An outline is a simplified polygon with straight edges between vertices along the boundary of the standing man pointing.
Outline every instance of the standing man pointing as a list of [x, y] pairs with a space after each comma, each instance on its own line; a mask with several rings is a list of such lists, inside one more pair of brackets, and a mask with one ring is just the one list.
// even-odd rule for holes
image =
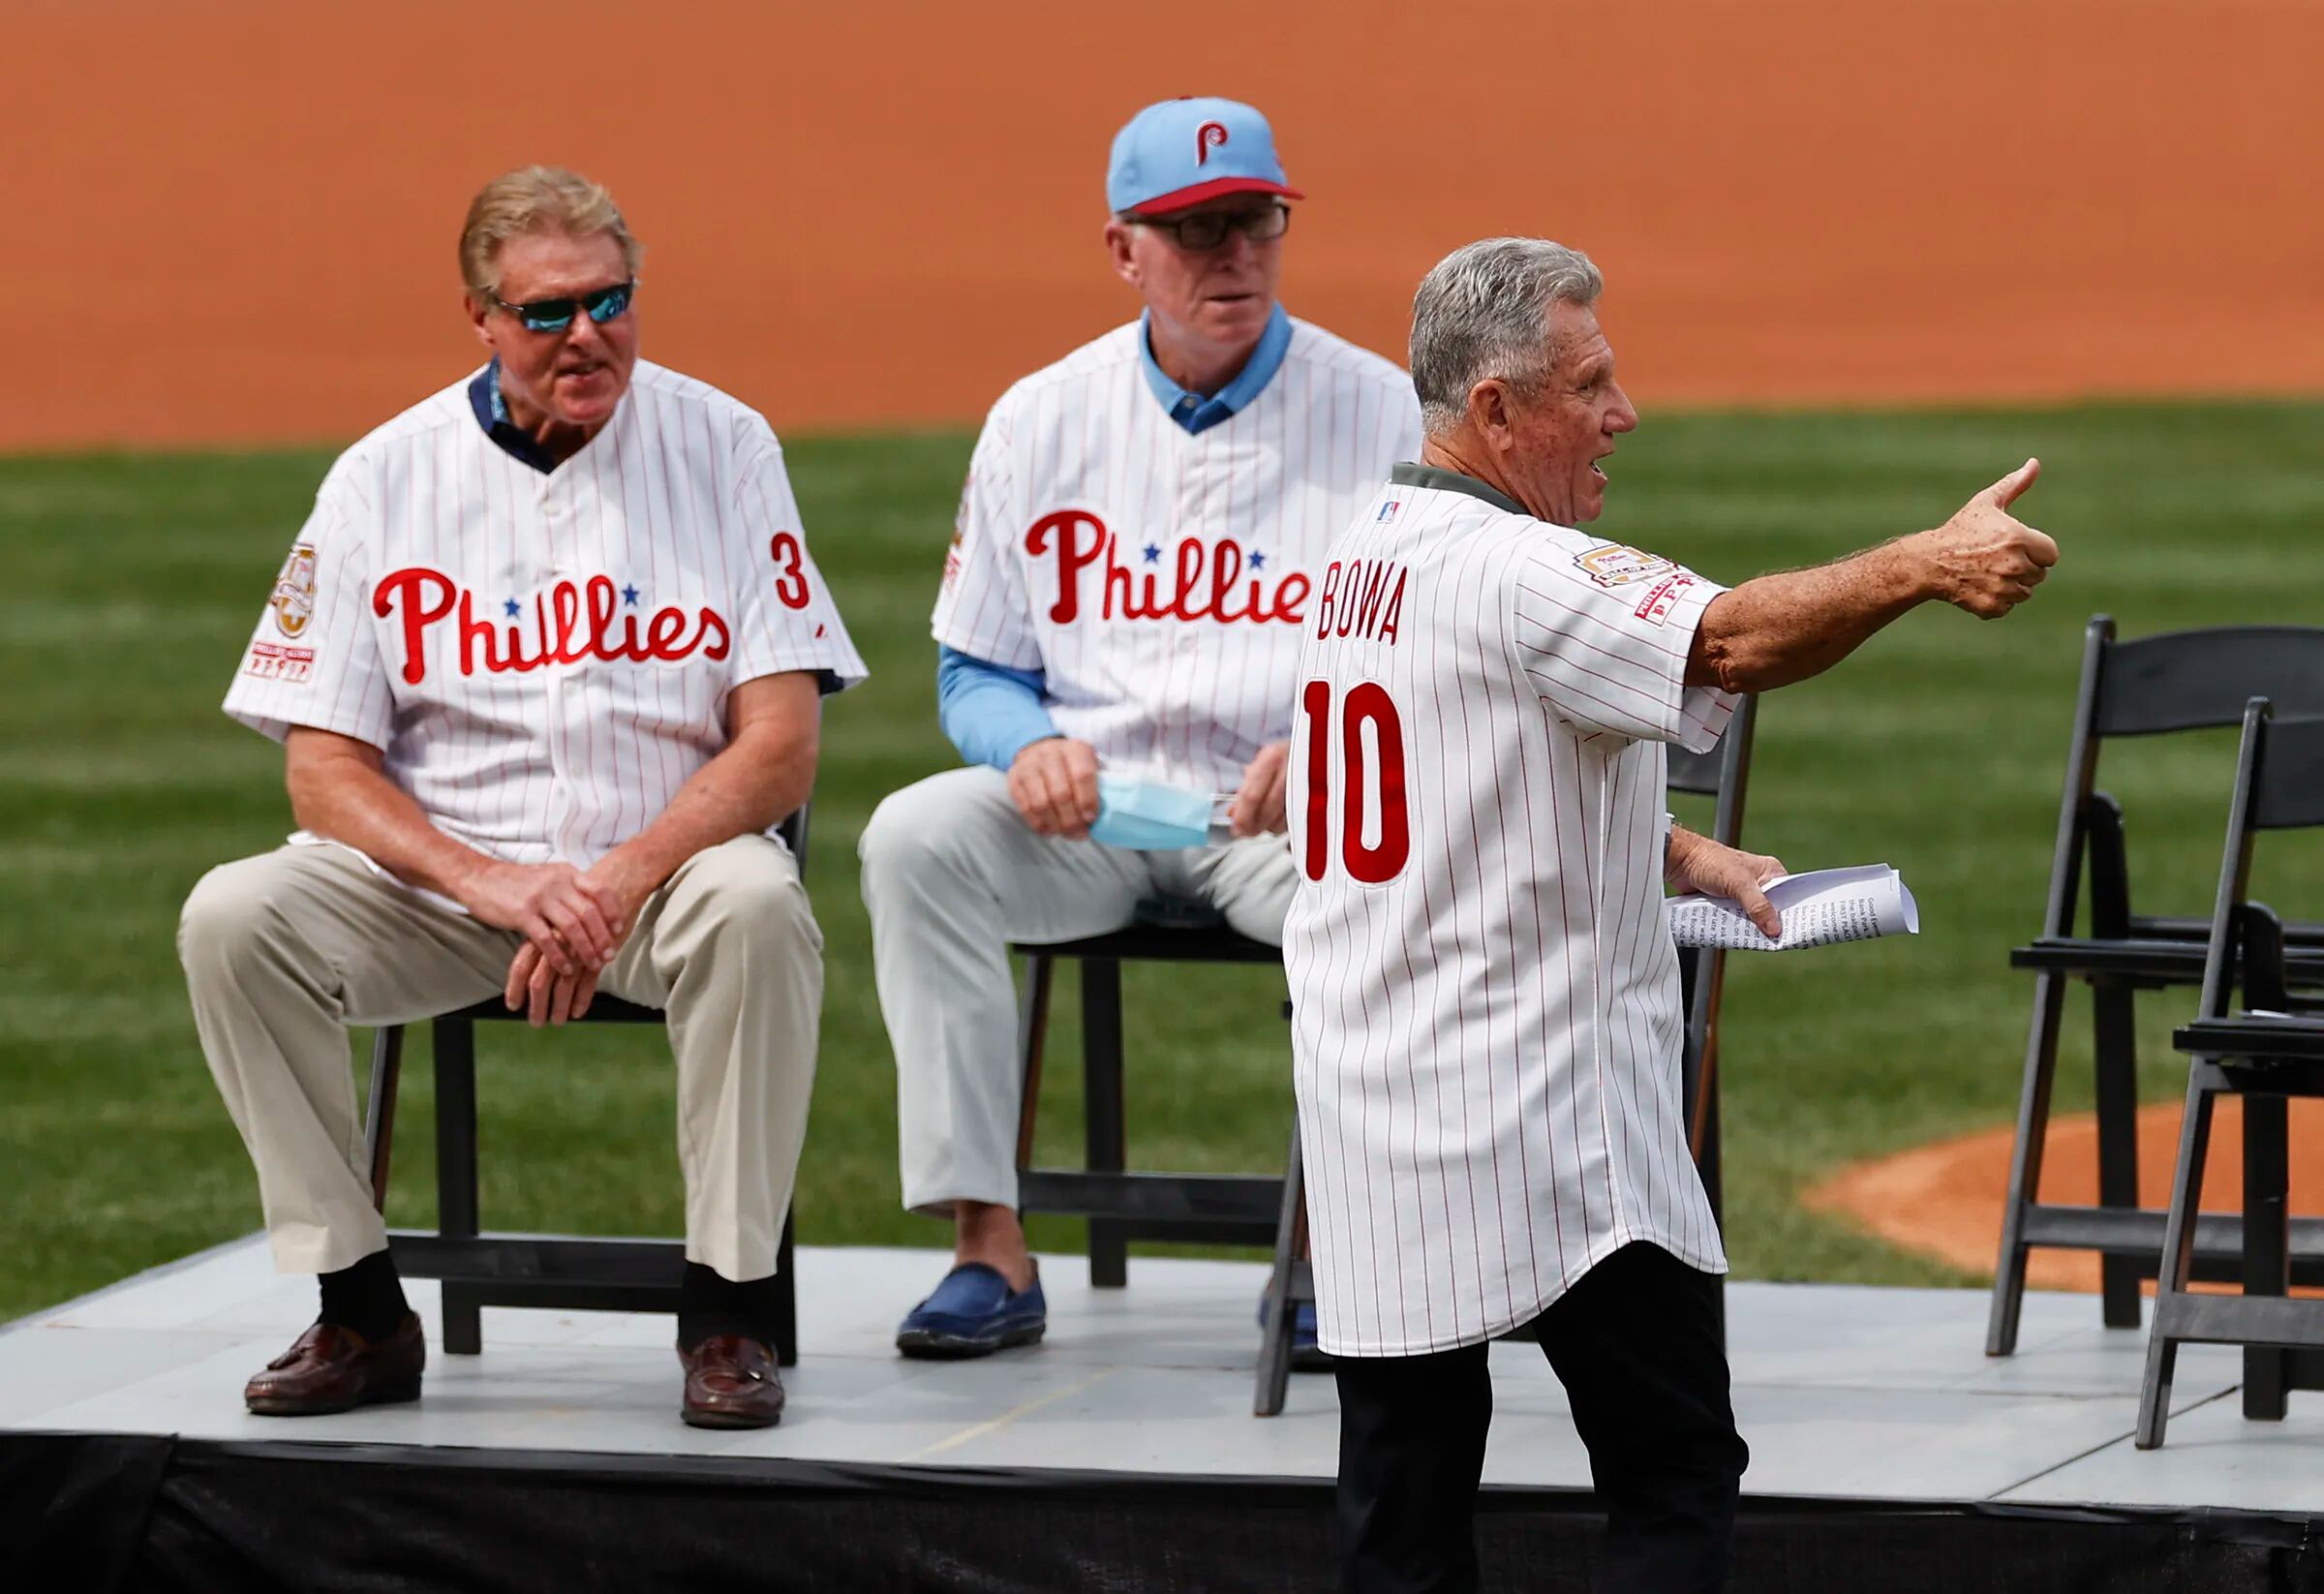
[[[1266, 118], [1235, 101], [1189, 98], [1147, 107], [1114, 140], [1104, 238], [1116, 273], [1145, 300], [1145, 314], [1015, 384], [993, 409], [975, 450], [934, 614], [940, 719], [966, 764], [891, 795], [874, 814], [860, 843], [880, 998], [897, 1059], [904, 1205], [955, 1224], [955, 1266], [899, 1328], [899, 1348], [912, 1356], [975, 1356], [1042, 1337], [1046, 1306], [1018, 1218], [1014, 1157], [1021, 1086], [1007, 942], [1065, 940], [1124, 928], [1143, 899], [1177, 898], [1212, 905], [1242, 934], [1276, 944], [1296, 873], [1280, 833], [1299, 625], [1311, 614], [1322, 550], [1394, 461], [1418, 445], [1419, 418], [1408, 379], [1391, 363], [1287, 314], [1276, 295], [1293, 199]], [[1232, 841], [1210, 845], [1206, 822], [1215, 794], [1230, 793]]]
[[1611, 1537], [1600, 1587], [1624, 1594], [1691, 1594], [1722, 1587], [1745, 1447], [1735, 1431], [1714, 1292], [1726, 1258], [1682, 1133], [1679, 976], [1663, 885], [1739, 898], [1771, 935], [1778, 926], [1760, 887], [1781, 867], [1670, 826], [1664, 806], [1666, 743], [1707, 751], [1727, 724], [1734, 692], [1768, 690], [1820, 673], [1910, 608], [1942, 599], [1991, 619], [2024, 599], [2057, 558], [2056, 544], [2006, 512], [2037, 474], [2032, 460], [1940, 526], [1819, 567], [1722, 587], [1665, 559], [1575, 530], [1600, 514], [1616, 438], [1638, 424], [1594, 311], [1602, 279], [1586, 257], [1543, 240], [1501, 237], [1456, 250], [1428, 274], [1416, 296], [1410, 353], [1428, 438], [1330, 549], [1304, 636], [1291, 778], [1292, 850], [1302, 868], [1285, 936], [1323, 1350], [1333, 1356], [1343, 1404], [1337, 1532], [1351, 1592], [1475, 1589], [1471, 1518], [1491, 1408], [1487, 1342], [1535, 1320], [1590, 1456]]

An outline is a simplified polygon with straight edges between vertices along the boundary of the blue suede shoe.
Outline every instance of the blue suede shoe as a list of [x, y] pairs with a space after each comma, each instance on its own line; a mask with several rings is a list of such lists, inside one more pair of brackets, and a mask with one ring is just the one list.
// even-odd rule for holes
[[[1319, 1349], [1316, 1307], [1313, 1302], [1298, 1303], [1295, 1309], [1290, 1364], [1293, 1371], [1314, 1372], [1330, 1370], [1332, 1358]], [[1258, 1325], [1264, 1330], [1269, 1322], [1269, 1294], [1263, 1291], [1257, 1312]]]
[[964, 1359], [984, 1356], [1000, 1349], [1034, 1343], [1043, 1337], [1046, 1327], [1046, 1303], [1037, 1273], [1025, 1291], [1012, 1292], [1000, 1272], [984, 1263], [963, 1263], [947, 1273], [936, 1289], [902, 1320], [897, 1337], [898, 1350], [907, 1357], [923, 1359]]

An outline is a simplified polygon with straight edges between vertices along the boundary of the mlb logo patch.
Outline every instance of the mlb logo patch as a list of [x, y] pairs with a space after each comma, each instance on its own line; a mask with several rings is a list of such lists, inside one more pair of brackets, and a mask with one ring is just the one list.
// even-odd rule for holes
[[1392, 520], [1400, 508], [1400, 501], [1385, 501], [1375, 520], [1384, 523]]

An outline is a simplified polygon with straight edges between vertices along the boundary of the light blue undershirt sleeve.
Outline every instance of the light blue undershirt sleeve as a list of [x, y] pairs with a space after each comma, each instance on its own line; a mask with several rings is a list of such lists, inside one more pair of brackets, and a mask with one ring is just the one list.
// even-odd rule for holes
[[937, 671], [937, 690], [940, 726], [966, 762], [1007, 771], [1024, 748], [1033, 742], [1059, 734], [1045, 705], [1045, 677], [1043, 671], [1009, 669], [940, 645]]

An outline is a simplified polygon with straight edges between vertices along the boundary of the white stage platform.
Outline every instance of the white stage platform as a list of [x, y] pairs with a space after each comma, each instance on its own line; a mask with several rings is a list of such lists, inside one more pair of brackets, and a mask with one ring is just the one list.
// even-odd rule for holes
[[[691, 1430], [677, 1421], [678, 1374], [668, 1317], [486, 1309], [481, 1357], [432, 1355], [422, 1402], [327, 1418], [261, 1420], [242, 1411], [240, 1385], [312, 1318], [312, 1281], [278, 1278], [255, 1237], [159, 1270], [0, 1329], [0, 1429], [208, 1440], [861, 1463], [894, 1466], [1324, 1480], [1333, 1471], [1337, 1407], [1330, 1376], [1295, 1375], [1285, 1413], [1270, 1420], [1250, 1415], [1261, 1264], [1137, 1258], [1126, 1290], [1091, 1291], [1081, 1257], [1043, 1259], [1052, 1320], [1047, 1343], [966, 1364], [905, 1362], [892, 1348], [895, 1320], [941, 1272], [935, 1251], [805, 1248], [798, 1254], [801, 1364], [784, 1374], [790, 1402], [780, 1428], [737, 1435]], [[2144, 1334], [2101, 1329], [2094, 1297], [2032, 1295], [2016, 1357], [1982, 1356], [1983, 1293], [1742, 1283], [1727, 1293], [1737, 1417], [1752, 1453], [1746, 1495], [2042, 1508], [2084, 1505], [2324, 1516], [2324, 1395], [2293, 1394], [2288, 1422], [2249, 1423], [2239, 1414], [2237, 1353], [2199, 1347], [2182, 1351], [2168, 1446], [2141, 1454], [2130, 1445]], [[1502, 1344], [1493, 1351], [1497, 1410], [1486, 1483], [1586, 1490], [1588, 1472], [1558, 1384], [1534, 1346]], [[409, 1286], [434, 1335], [435, 1285]]]

